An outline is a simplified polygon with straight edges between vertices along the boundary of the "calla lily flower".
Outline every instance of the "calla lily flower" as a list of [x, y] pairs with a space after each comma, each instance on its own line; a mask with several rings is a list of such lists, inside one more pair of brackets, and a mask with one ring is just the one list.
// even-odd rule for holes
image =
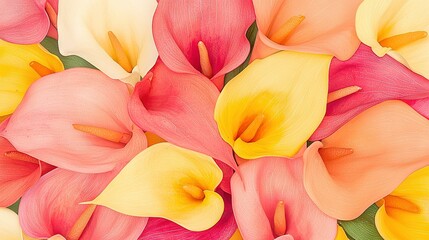
[[88, 205], [82, 205], [81, 202], [87, 201], [98, 195], [116, 175], [123, 165], [119, 164], [115, 170], [110, 172], [99, 174], [86, 174], [73, 172], [61, 169], [55, 169], [41, 178], [29, 191], [25, 193], [20, 203], [19, 216], [22, 229], [25, 234], [33, 238], [44, 239], [57, 235], [61, 236], [68, 240], [89, 239], [104, 239], [108, 240], [125, 239], [137, 239], [143, 230], [147, 222], [147, 218], [141, 218], [123, 215], [102, 206]]
[[382, 203], [376, 214], [375, 219], [376, 226], [381, 236], [385, 239], [401, 239], [405, 240], [424, 239], [429, 239], [429, 233], [426, 227], [429, 221], [429, 195], [428, 191], [429, 177], [429, 167], [425, 167], [413, 173], [409, 176], [391, 193], [387, 196], [383, 198]]
[[1, 208], [0, 206], [0, 237], [1, 239], [14, 240], [22, 240], [22, 233], [17, 214], [11, 210], [7, 208]]
[[320, 123], [325, 113], [326, 99], [328, 84], [328, 70], [331, 57], [327, 55], [321, 55], [283, 51], [261, 60], [256, 60], [227, 84], [221, 93], [217, 102], [214, 115], [222, 138], [230, 145], [238, 156], [245, 159], [253, 159], [266, 156], [278, 156], [291, 157], [295, 155], [304, 144]]
[[349, 239], [346, 234], [343, 228], [339, 226], [338, 225], [337, 232], [337, 236], [336, 234], [335, 240], [349, 240]]
[[337, 221], [320, 211], [315, 204], [311, 201], [304, 188], [302, 178], [303, 163], [302, 158], [293, 159], [277, 158], [265, 158], [247, 162], [239, 166], [239, 173], [235, 173], [231, 180], [233, 209], [240, 232], [244, 239], [256, 239], [260, 240], [285, 239], [295, 240], [302, 239], [310, 240], [329, 239], [334, 239], [337, 231]]
[[29, 45], [20, 45], [10, 43], [0, 40], [0, 116], [3, 117], [12, 114], [21, 101], [26, 91], [32, 83], [41, 77], [52, 73], [64, 70], [63, 64], [61, 62], [58, 58], [47, 51], [39, 44]]
[[4, 138], [0, 137], [0, 207], [8, 207], [17, 201], [30, 187], [34, 185], [41, 176], [53, 169], [51, 166], [32, 157], [18, 151]]
[[224, 75], [237, 67], [244, 62], [250, 51], [250, 45], [246, 38], [246, 31], [255, 19], [253, 8], [251, 0], [238, 0], [234, 1], [226, 0], [209, 1], [187, 0], [162, 0], [159, 4], [154, 16], [154, 36], [155, 42], [162, 60], [170, 69], [176, 72], [194, 74], [207, 77], [212, 80], [220, 90], [223, 85]]
[[91, 69], [74, 68], [65, 71], [47, 76], [34, 83], [28, 91], [21, 104], [12, 116], [4, 130], [0, 134], [11, 142], [19, 151], [58, 167], [80, 172], [93, 173], [111, 171], [118, 162], [129, 161], [142, 150], [146, 148], [146, 138], [142, 130], [134, 126], [128, 114], [127, 105], [131, 97], [127, 85], [121, 82], [109, 78], [99, 71]]
[[129, 112], [132, 120], [142, 129], [153, 133], [173, 144], [199, 152], [224, 162], [233, 168], [237, 168], [234, 160], [230, 146], [222, 140], [213, 117], [214, 108], [219, 95], [219, 91], [209, 80], [202, 76], [198, 75], [176, 73], [169, 69], [159, 60], [156, 65], [146, 77], [136, 85], [129, 107]]
[[124, 214], [142, 217], [160, 217], [171, 221], [191, 231], [201, 231], [209, 229], [219, 221], [224, 211], [223, 197], [214, 191], [222, 179], [222, 171], [211, 158], [205, 155], [175, 146], [169, 143], [161, 143], [152, 146], [143, 151], [127, 164], [121, 172], [111, 182], [101, 194], [86, 204], [102, 205]]
[[256, 16], [256, 20], [258, 28], [258, 33], [252, 55], [252, 59], [263, 58], [281, 50], [287, 50], [334, 55], [341, 60], [345, 60], [351, 57], [359, 46], [359, 41], [355, 32], [355, 14], [358, 7], [362, 0], [351, 0], [347, 1], [339, 0], [302, 0], [298, 1], [292, 0], [253, 0]]
[[375, 54], [380, 57], [388, 54], [396, 59], [415, 72], [429, 79], [429, 56], [426, 54], [429, 49], [429, 38], [427, 37], [429, 30], [429, 5], [427, 1], [423, 0], [365, 0], [359, 7], [356, 16], [356, 29], [359, 39], [365, 44], [371, 47]]
[[304, 155], [304, 185], [309, 195], [319, 208], [327, 214], [337, 219], [348, 220], [354, 219], [364, 212], [370, 205], [392, 192], [408, 175], [425, 166], [429, 165], [429, 152], [428, 147], [429, 121], [402, 101], [387, 101], [368, 109], [357, 116], [321, 142], [314, 142], [307, 150]]
[[424, 104], [429, 100], [429, 81], [420, 75], [413, 72], [389, 56], [385, 56], [380, 58], [373, 53], [369, 47], [361, 45], [355, 55], [347, 61], [343, 62], [335, 58], [331, 61], [329, 76], [329, 91], [326, 115], [318, 128], [311, 138], [312, 141], [323, 139], [330, 135], [361, 112], [375, 105], [387, 100], [404, 100], [417, 111], [425, 116], [429, 115], [428, 104]]
[[81, 57], [89, 62], [113, 79], [120, 79], [125, 82], [133, 84], [140, 80], [140, 75], [144, 76], [155, 63], [158, 55], [152, 35], [152, 18], [158, 3], [154, 0], [147, 0], [143, 1], [135, 0], [97, 0], [93, 1], [81, 0], [63, 0], [59, 2], [58, 28], [59, 36], [59, 47], [61, 54], [66, 56], [71, 55], [76, 55]]

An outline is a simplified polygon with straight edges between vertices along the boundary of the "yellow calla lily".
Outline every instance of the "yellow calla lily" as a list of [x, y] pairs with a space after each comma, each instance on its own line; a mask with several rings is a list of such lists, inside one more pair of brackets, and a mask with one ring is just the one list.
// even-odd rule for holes
[[50, 73], [64, 70], [63, 64], [61, 62], [56, 56], [51, 54], [40, 45], [39, 44], [29, 45], [21, 45], [9, 43], [5, 41], [0, 40], [0, 122], [8, 115], [14, 112], [14, 111], [21, 101], [25, 93], [31, 84], [42, 76], [46, 75]]
[[117, 176], [96, 199], [90, 202], [90, 204], [102, 205], [124, 214], [142, 217], [161, 217], [172, 221], [191, 231], [202, 231], [210, 228], [218, 222], [224, 210], [224, 205], [222, 197], [214, 191], [221, 181], [223, 176], [221, 169], [217, 166], [213, 159], [205, 155], [167, 143], [159, 143], [148, 148], [136, 156]]
[[384, 239], [395, 240], [408, 240], [429, 239], [429, 231], [427, 231], [429, 223], [429, 167], [425, 167], [413, 173], [404, 181], [389, 195], [382, 200], [381, 205], [375, 217], [376, 226], [380, 234]]
[[427, 78], [429, 77], [429, 56], [427, 53], [429, 50], [429, 38], [427, 37], [429, 30], [429, 2], [426, 0], [364, 0], [358, 9], [356, 16], [356, 29], [359, 39], [365, 44], [371, 47], [375, 54], [382, 58], [386, 53], [393, 57], [415, 72], [422, 75]]
[[14, 212], [11, 210], [7, 208], [0, 208], [0, 239], [15, 240], [21, 240], [22, 238], [22, 231], [19, 222], [18, 215]]
[[349, 239], [346, 234], [344, 230], [341, 226], [338, 225], [337, 230], [337, 234], [335, 240], [349, 240]]
[[327, 98], [329, 67], [332, 56], [283, 51], [279, 52], [264, 59], [252, 62], [247, 68], [228, 83], [220, 94], [215, 110], [215, 118], [222, 138], [231, 145], [238, 156], [245, 159], [253, 159], [266, 156], [274, 156], [291, 157], [295, 155], [319, 125], [325, 114]]

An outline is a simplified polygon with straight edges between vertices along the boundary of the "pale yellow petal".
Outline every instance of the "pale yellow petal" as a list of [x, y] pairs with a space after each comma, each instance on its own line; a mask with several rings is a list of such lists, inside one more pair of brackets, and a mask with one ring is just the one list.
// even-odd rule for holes
[[[200, 231], [208, 229], [218, 222], [224, 210], [224, 205], [222, 197], [214, 191], [222, 179], [222, 172], [213, 159], [205, 155], [175, 146], [169, 143], [159, 143], [148, 148], [134, 158], [91, 204], [103, 205], [119, 212], [129, 215], [143, 217], [161, 217], [172, 221], [192, 231]], [[188, 187], [202, 194], [200, 199], [195, 198], [184, 189]]]
[[267, 156], [277, 156], [290, 157], [296, 154], [320, 123], [325, 113], [326, 108], [329, 66], [332, 56], [283, 51], [261, 60], [255, 60], [247, 68], [228, 83], [221, 93], [215, 108], [215, 116], [222, 138], [232, 146], [237, 155], [245, 159], [252, 159]]
[[14, 212], [11, 210], [7, 208], [0, 208], [0, 239], [9, 240], [21, 240], [22, 238], [22, 231], [19, 222], [18, 215]]

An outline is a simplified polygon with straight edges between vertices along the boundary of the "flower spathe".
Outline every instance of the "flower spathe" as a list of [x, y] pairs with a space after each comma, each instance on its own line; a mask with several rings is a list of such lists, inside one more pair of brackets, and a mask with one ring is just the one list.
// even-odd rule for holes
[[[113, 79], [120, 79], [125, 82], [133, 84], [140, 80], [140, 75], [144, 76], [154, 64], [158, 56], [152, 34], [152, 19], [158, 3], [154, 0], [147, 0], [143, 1], [135, 0], [110, 0], [106, 1], [102, 0], [93, 1], [81, 0], [63, 0], [59, 2], [58, 28], [59, 34], [59, 49], [63, 55], [76, 55], [85, 59]], [[97, 6], [106, 6], [101, 9]]]
[[266, 156], [277, 156], [292, 157], [297, 153], [322, 120], [325, 112], [328, 83], [328, 72], [331, 56], [283, 51], [261, 60], [255, 60], [242, 72], [230, 81], [222, 91], [216, 104], [214, 117], [218, 125], [219, 131], [222, 137], [233, 149], [238, 156], [247, 159], [253, 159]]
[[0, 238], [2, 239], [15, 240], [22, 240], [22, 233], [17, 214], [11, 210], [6, 208], [0, 208]]

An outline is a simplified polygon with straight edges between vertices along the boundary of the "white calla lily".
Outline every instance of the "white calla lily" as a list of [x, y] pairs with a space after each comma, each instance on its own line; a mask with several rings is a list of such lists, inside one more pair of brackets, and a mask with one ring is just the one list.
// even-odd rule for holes
[[14, 212], [11, 210], [7, 208], [0, 208], [0, 239], [15, 240], [19, 240], [23, 239], [22, 235], [22, 231], [19, 222], [18, 215]]

